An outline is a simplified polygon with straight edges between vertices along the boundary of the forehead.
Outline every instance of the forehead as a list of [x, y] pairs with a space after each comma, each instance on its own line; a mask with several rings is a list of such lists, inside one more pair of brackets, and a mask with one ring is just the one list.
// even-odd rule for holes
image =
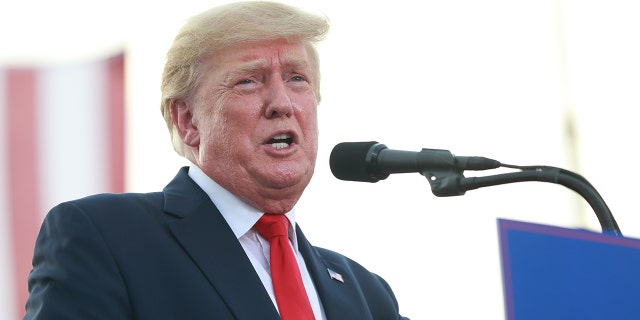
[[207, 62], [209, 66], [220, 71], [225, 72], [236, 70], [267, 68], [277, 66], [291, 68], [300, 68], [309, 69], [313, 68], [308, 49], [302, 42], [283, 39], [277, 39], [275, 40], [254, 41], [234, 45], [221, 50], [209, 57]]

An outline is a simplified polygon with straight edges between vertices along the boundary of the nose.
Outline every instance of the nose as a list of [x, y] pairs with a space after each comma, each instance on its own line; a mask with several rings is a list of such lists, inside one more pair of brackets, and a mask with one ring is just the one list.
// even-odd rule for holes
[[285, 82], [281, 79], [277, 79], [270, 82], [270, 83], [265, 90], [265, 116], [268, 118], [276, 118], [286, 116], [291, 116], [293, 113], [293, 105]]

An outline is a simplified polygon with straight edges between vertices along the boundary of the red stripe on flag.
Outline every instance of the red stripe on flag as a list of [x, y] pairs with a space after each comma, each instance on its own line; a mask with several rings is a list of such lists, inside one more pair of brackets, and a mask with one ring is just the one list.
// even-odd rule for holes
[[35, 70], [23, 69], [8, 69], [7, 74], [7, 135], [8, 149], [7, 153], [8, 177], [8, 190], [10, 225], [14, 263], [15, 294], [17, 305], [18, 315], [23, 313], [28, 294], [26, 285], [28, 274], [31, 269], [31, 261], [36, 236], [41, 220], [39, 195], [38, 148], [37, 137], [38, 133], [37, 114], [37, 76]]
[[125, 186], [125, 102], [124, 65], [124, 53], [111, 58], [107, 62], [107, 104], [108, 126], [109, 148], [108, 153], [110, 158], [109, 161], [110, 174], [108, 176], [110, 181], [109, 186], [111, 192], [124, 192]]

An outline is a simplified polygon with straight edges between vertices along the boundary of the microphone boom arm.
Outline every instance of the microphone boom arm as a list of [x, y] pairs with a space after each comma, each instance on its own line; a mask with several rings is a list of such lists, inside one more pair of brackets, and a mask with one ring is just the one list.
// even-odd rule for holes
[[421, 173], [429, 181], [433, 194], [439, 197], [454, 196], [464, 195], [466, 191], [490, 186], [521, 182], [533, 181], [553, 183], [562, 185], [576, 192], [586, 200], [594, 211], [598, 219], [604, 233], [623, 236], [610, 210], [603, 199], [593, 186], [585, 179], [581, 176], [570, 171], [554, 167], [546, 166], [540, 166], [538, 167], [524, 167], [523, 171], [480, 177], [464, 177], [463, 171], [454, 167], [444, 168], [439, 168], [436, 170], [427, 170]]

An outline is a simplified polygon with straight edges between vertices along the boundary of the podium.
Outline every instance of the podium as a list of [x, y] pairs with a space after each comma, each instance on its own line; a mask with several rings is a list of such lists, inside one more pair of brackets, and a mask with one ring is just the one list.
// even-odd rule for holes
[[604, 234], [578, 229], [571, 229], [500, 219], [498, 223], [506, 320], [533, 320], [604, 319], [608, 320], [631, 319], [640, 319], [640, 240]]

